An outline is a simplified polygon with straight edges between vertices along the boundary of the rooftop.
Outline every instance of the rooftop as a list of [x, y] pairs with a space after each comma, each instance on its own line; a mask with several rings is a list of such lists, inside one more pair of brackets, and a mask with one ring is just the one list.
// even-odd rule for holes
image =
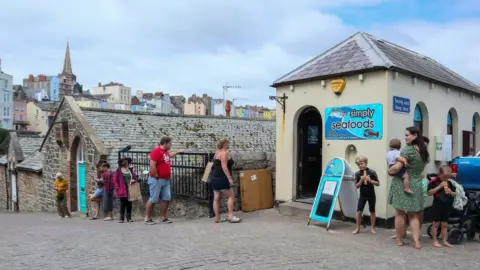
[[380, 69], [385, 69], [396, 70], [408, 73], [471, 92], [480, 93], [479, 87], [441, 64], [430, 58], [385, 40], [378, 39], [371, 35], [363, 32], [359, 32], [344, 41], [289, 73], [278, 79], [273, 83], [273, 87], [295, 83], [331, 77], [357, 72]]

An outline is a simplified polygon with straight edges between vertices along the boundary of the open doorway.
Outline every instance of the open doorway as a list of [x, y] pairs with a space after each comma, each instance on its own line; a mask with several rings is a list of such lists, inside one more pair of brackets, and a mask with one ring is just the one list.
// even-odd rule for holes
[[297, 198], [300, 199], [314, 198], [315, 196], [322, 173], [322, 150], [323, 128], [321, 116], [318, 110], [314, 107], [306, 107], [300, 114], [298, 118], [297, 131], [297, 141]]

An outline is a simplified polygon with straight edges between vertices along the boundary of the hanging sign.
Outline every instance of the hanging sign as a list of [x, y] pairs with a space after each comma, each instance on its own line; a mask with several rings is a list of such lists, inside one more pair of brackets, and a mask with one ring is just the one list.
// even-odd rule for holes
[[337, 107], [330, 107], [325, 109], [325, 115], [327, 118], [325, 122], [325, 136], [326, 140], [380, 140], [383, 136], [383, 108], [382, 104], [364, 104], [360, 105], [356, 105]]
[[333, 158], [327, 165], [322, 175], [311, 212], [309, 218], [309, 224], [311, 220], [327, 224], [327, 230], [329, 229], [331, 220], [333, 214], [337, 199], [339, 199], [341, 212], [345, 217], [355, 218], [356, 210], [356, 205], [358, 200], [358, 196], [355, 185], [354, 174], [348, 162], [341, 158]]

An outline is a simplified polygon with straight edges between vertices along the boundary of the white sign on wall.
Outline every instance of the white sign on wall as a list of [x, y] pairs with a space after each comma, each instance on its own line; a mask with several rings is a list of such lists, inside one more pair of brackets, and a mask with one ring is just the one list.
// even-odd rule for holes
[[438, 161], [443, 161], [447, 162], [452, 160], [453, 144], [452, 139], [452, 135], [445, 135], [441, 136], [435, 136], [435, 160]]

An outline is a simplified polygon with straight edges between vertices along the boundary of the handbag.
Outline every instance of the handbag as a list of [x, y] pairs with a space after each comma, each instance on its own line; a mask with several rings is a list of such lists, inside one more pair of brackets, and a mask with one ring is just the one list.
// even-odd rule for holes
[[210, 176], [213, 165], [213, 162], [209, 161], [211, 162], [208, 162], [205, 168], [204, 173], [201, 179], [203, 182], [208, 183], [210, 182]]
[[128, 201], [133, 202], [138, 202], [136, 201], [143, 202], [143, 198], [141, 193], [140, 184], [138, 183], [132, 183], [134, 184], [129, 184], [128, 189]]
[[57, 194], [56, 197], [57, 202], [58, 201], [62, 201], [65, 197], [65, 195], [63, 194]]

